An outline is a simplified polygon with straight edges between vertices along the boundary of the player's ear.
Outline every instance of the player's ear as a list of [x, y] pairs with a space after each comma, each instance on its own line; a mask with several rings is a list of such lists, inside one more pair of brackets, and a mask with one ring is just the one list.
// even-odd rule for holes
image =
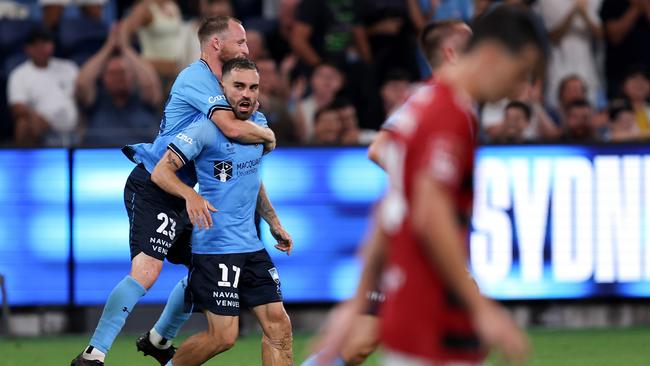
[[218, 51], [221, 49], [221, 43], [220, 39], [216, 36], [215, 35], [212, 39], [212, 48], [213, 46], [215, 50]]

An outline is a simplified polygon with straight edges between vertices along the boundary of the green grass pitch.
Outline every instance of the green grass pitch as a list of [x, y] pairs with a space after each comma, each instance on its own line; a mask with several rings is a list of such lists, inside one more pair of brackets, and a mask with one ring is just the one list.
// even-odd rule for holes
[[[534, 330], [528, 331], [535, 349], [530, 365], [539, 366], [580, 366], [617, 365], [633, 366], [650, 365], [650, 328], [632, 328], [626, 329], [572, 330]], [[72, 358], [79, 353], [87, 341], [88, 336], [61, 336], [56, 337], [9, 339], [0, 339], [0, 366], [50, 365], [67, 366]], [[260, 338], [256, 336], [241, 337], [233, 349], [218, 356], [205, 365], [214, 365], [255, 366], [260, 365]], [[135, 350], [134, 342], [137, 335], [120, 335], [106, 360], [106, 365], [134, 366], [158, 365], [152, 358], [145, 358]], [[305, 335], [296, 335], [294, 345], [296, 365], [300, 363], [307, 355], [309, 337]], [[378, 358], [374, 356], [364, 365], [378, 365]], [[492, 357], [488, 365], [501, 365], [497, 357]]]

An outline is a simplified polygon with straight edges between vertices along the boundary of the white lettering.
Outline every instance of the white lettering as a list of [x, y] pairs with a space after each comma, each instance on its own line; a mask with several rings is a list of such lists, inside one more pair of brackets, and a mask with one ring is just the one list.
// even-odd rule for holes
[[540, 281], [543, 276], [543, 259], [548, 213], [548, 209], [551, 179], [551, 169], [552, 165], [550, 159], [534, 159], [534, 168], [531, 176], [530, 159], [512, 159], [510, 164], [512, 176], [514, 203], [513, 212], [519, 250], [521, 274], [524, 281]]
[[483, 280], [491, 282], [497, 282], [506, 278], [509, 274], [512, 262], [512, 240], [511, 223], [506, 212], [511, 206], [508, 178], [508, 169], [504, 162], [498, 159], [486, 158], [481, 161], [477, 168], [476, 175], [478, 184], [475, 190], [476, 196], [473, 223], [475, 231], [471, 236], [472, 242], [471, 249], [471, 262], [473, 270]]
[[191, 145], [192, 143], [193, 145], [193, 139], [182, 132], [178, 134], [177, 137], [178, 138], [183, 141]]

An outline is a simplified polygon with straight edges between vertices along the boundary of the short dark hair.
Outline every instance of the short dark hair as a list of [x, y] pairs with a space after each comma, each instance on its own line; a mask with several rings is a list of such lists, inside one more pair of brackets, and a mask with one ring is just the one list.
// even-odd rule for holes
[[223, 33], [226, 29], [227, 30], [230, 22], [233, 21], [239, 24], [243, 23], [236, 18], [229, 16], [221, 15], [215, 17], [207, 18], [203, 19], [198, 29], [197, 33], [199, 41], [202, 46], [212, 35]]
[[31, 30], [27, 35], [25, 39], [25, 44], [30, 45], [34, 44], [38, 42], [53, 42], [53, 36], [51, 32], [47, 29], [39, 26]]
[[629, 112], [633, 114], [634, 110], [631, 104], [626, 100], [622, 99], [618, 99], [611, 102], [608, 108], [608, 114], [611, 122], [618, 118], [620, 114], [624, 112]]
[[340, 109], [340, 107], [332, 103], [333, 104], [326, 105], [325, 107], [319, 108], [316, 112], [314, 116], [314, 122], [317, 122], [320, 117], [324, 114], [328, 112], [333, 112], [338, 113], [338, 109]]
[[495, 41], [501, 44], [512, 53], [516, 54], [520, 52], [527, 46], [531, 45], [539, 49], [545, 59], [549, 55], [550, 49], [545, 28], [539, 19], [535, 17], [533, 13], [525, 8], [514, 5], [504, 5], [496, 6], [478, 18], [473, 25], [473, 36], [469, 42], [468, 49], [472, 49], [485, 41]]
[[642, 76], [647, 79], [648, 77], [649, 79], [648, 72], [648, 67], [645, 66], [640, 64], [634, 64], [627, 68], [624, 78], [624, 80], [638, 76]]
[[460, 20], [441, 20], [439, 21], [433, 21], [428, 23], [421, 32], [419, 39], [420, 46], [426, 59], [434, 69], [440, 66], [443, 62], [440, 52], [440, 46], [445, 39], [456, 33], [456, 28], [461, 25], [466, 24]]
[[256, 64], [252, 61], [246, 58], [242, 57], [238, 57], [230, 60], [225, 63], [222, 68], [222, 78], [234, 70], [254, 70], [259, 73], [259, 71]]
[[572, 109], [579, 108], [591, 108], [591, 106], [589, 102], [585, 99], [579, 99], [572, 101], [568, 104], [566, 108], [566, 112], [569, 113]]
[[512, 101], [507, 104], [507, 105], [505, 109], [506, 110], [513, 108], [514, 109], [519, 109], [524, 112], [525, 116], [528, 121], [530, 121], [532, 114], [531, 109], [527, 104], [520, 101]]

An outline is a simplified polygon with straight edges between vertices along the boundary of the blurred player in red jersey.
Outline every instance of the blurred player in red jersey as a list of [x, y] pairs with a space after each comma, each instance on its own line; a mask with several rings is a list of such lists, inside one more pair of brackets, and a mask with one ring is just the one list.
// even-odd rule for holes
[[[354, 366], [362, 364], [370, 354], [374, 352], [378, 346], [379, 340], [379, 324], [377, 313], [380, 305], [384, 298], [384, 294], [376, 289], [367, 293], [369, 305], [364, 313], [359, 315], [353, 320], [352, 329], [335, 359], [326, 364], [320, 362], [317, 355], [312, 356], [301, 365], [303, 366]], [[420, 45], [432, 69], [433, 76], [430, 80], [435, 80], [437, 72], [445, 65], [455, 63], [466, 48], [472, 31], [467, 24], [458, 20], [431, 21], [423, 30], [420, 36]], [[383, 168], [382, 153], [389, 139], [390, 131], [396, 128], [395, 124], [401, 114], [408, 108], [410, 101], [408, 101], [386, 120], [382, 126], [380, 132], [371, 145], [368, 151], [369, 158]], [[410, 99], [416, 98], [418, 93], [425, 93], [430, 84], [428, 80]]]
[[468, 233], [472, 206], [474, 156], [477, 125], [473, 103], [495, 101], [506, 96], [537, 69], [541, 69], [547, 50], [544, 30], [525, 9], [503, 5], [478, 19], [466, 54], [461, 57], [456, 65], [443, 67], [438, 74], [436, 86], [418, 94], [397, 120], [386, 147], [383, 161], [390, 176], [390, 190], [376, 211], [375, 227], [367, 242], [362, 278], [355, 298], [335, 311], [321, 344], [326, 346], [321, 358], [325, 362], [332, 359], [350, 332], [351, 320], [367, 306], [366, 293], [376, 287], [382, 274], [386, 300], [380, 311], [380, 339], [386, 350], [385, 365], [481, 365], [489, 347], [496, 347], [511, 363], [523, 363], [528, 351], [527, 339], [501, 307], [481, 295], [466, 270]]

